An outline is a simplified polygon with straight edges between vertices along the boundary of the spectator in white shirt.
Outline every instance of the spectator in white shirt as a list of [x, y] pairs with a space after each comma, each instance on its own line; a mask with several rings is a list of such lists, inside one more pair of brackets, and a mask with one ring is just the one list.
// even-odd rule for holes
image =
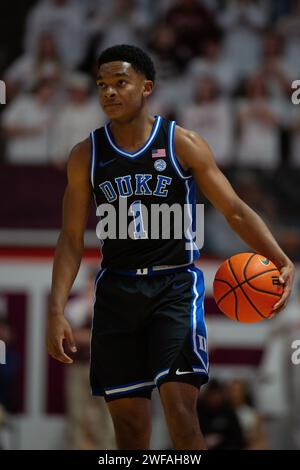
[[260, 73], [264, 76], [265, 82], [271, 95], [277, 97], [289, 97], [291, 93], [291, 82], [298, 78], [297, 73], [298, 72], [296, 64], [293, 65], [288, 62], [284, 54], [284, 48], [283, 39], [277, 34], [271, 31], [270, 31], [265, 34], [263, 42], [263, 53], [261, 63], [259, 69]]
[[299, 74], [300, 70], [299, 52], [300, 46], [300, 0], [292, 0], [292, 8], [290, 14], [286, 15], [280, 17], [276, 26], [276, 28], [279, 34], [284, 37], [285, 41], [286, 56], [289, 64], [293, 67], [297, 67]]
[[97, 98], [90, 95], [91, 82], [88, 76], [80, 73], [74, 73], [67, 78], [68, 97], [68, 101], [63, 105], [55, 124], [53, 134], [53, 138], [51, 148], [51, 160], [57, 167], [64, 168], [69, 154], [73, 146], [78, 142], [87, 138], [90, 132], [96, 128], [100, 127], [104, 124], [105, 118], [99, 106]]
[[183, 126], [189, 128], [193, 129], [201, 135], [208, 143], [214, 153], [217, 163], [223, 167], [230, 164], [232, 160], [233, 142], [233, 122], [231, 108], [228, 101], [218, 96], [218, 89], [214, 80], [209, 77], [204, 77], [197, 81], [196, 90], [195, 103], [187, 106], [180, 117]]
[[90, 31], [89, 24], [86, 20], [85, 15], [85, 10], [81, 8], [71, 0], [46, 0], [37, 4], [30, 13], [27, 20], [25, 40], [25, 47], [28, 52], [34, 53], [38, 47], [39, 39], [42, 32], [47, 32], [52, 34], [56, 40], [60, 56], [67, 67], [76, 67], [84, 57], [88, 44]]
[[280, 144], [279, 125], [281, 120], [282, 110], [279, 102], [269, 100], [265, 81], [259, 73], [249, 78], [246, 85], [246, 98], [241, 100], [238, 104], [238, 113], [239, 135], [237, 154], [239, 164], [264, 169], [273, 169], [280, 163]]
[[140, 13], [133, 0], [116, 0], [114, 3], [114, 8], [111, 12], [111, 16], [105, 26], [105, 33], [99, 45], [99, 52], [116, 44], [131, 44], [137, 46], [143, 46], [145, 31], [147, 32], [147, 24], [144, 17]]
[[46, 75], [50, 73], [58, 78], [62, 76], [64, 67], [61, 61], [54, 37], [49, 33], [43, 33], [38, 40], [37, 49], [35, 51], [26, 52], [15, 61], [6, 71], [4, 76], [6, 84], [9, 88], [18, 91], [26, 92], [30, 90]]
[[38, 84], [32, 94], [20, 94], [6, 109], [2, 115], [2, 126], [6, 140], [6, 157], [8, 162], [16, 164], [21, 164], [25, 163], [30, 164], [47, 164], [49, 161], [49, 152], [51, 137], [53, 117], [53, 103], [56, 90], [53, 83], [46, 81]]
[[267, 21], [267, 16], [263, 8], [257, 4], [254, 0], [233, 0], [230, 2], [226, 2], [226, 8], [220, 17], [220, 22], [226, 32], [224, 45], [226, 53], [229, 59], [239, 67], [240, 73], [246, 75], [253, 70], [257, 63], [259, 58], [261, 43], [259, 32], [263, 29]]
[[237, 84], [238, 78], [238, 71], [236, 65], [230, 58], [224, 55], [222, 47], [219, 40], [209, 38], [203, 43], [202, 50], [203, 56], [195, 58], [190, 62], [188, 73], [194, 81], [196, 76], [198, 78], [209, 75], [214, 78], [222, 92], [227, 93], [231, 93]]

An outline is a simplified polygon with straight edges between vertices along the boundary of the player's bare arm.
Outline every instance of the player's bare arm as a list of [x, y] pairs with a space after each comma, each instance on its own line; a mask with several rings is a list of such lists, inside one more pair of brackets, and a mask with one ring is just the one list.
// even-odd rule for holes
[[70, 349], [75, 352], [76, 348], [72, 330], [64, 315], [64, 311], [70, 291], [79, 269], [84, 247], [84, 232], [90, 208], [91, 198], [91, 189], [89, 179], [89, 166], [90, 146], [89, 139], [86, 140], [76, 145], [71, 152], [68, 163], [67, 172], [68, 182], [63, 201], [62, 227], [56, 249], [53, 268], [51, 294], [48, 316], [47, 333], [47, 343], [48, 353], [54, 358], [65, 363], [72, 363], [73, 361], [64, 351], [63, 342], [65, 338]]
[[197, 133], [181, 128], [177, 126], [175, 134], [175, 148], [178, 160], [185, 169], [190, 169], [197, 184], [201, 191], [214, 206], [217, 209], [222, 212], [227, 221], [234, 231], [251, 247], [257, 252], [265, 256], [273, 262], [277, 267], [281, 274], [280, 281], [284, 286], [284, 292], [280, 300], [275, 304], [274, 309], [276, 313], [285, 307], [291, 292], [294, 276], [295, 269], [292, 262], [281, 249], [266, 225], [256, 212], [251, 209], [245, 202], [240, 199], [225, 176], [221, 171], [216, 164], [211, 151], [207, 144]]

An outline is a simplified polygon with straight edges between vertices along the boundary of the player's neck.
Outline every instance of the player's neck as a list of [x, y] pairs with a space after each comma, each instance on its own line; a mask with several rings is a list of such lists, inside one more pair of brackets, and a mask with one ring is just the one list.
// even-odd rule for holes
[[151, 133], [155, 119], [147, 113], [146, 109], [142, 114], [140, 114], [136, 117], [127, 122], [121, 122], [111, 121], [110, 128], [113, 135], [114, 140], [118, 147], [128, 151], [134, 151], [143, 146], [148, 139]]

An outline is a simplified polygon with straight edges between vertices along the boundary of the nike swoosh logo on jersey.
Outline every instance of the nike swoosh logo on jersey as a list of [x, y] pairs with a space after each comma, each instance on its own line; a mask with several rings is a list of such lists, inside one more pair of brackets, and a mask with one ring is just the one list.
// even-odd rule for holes
[[102, 167], [104, 167], [110, 164], [116, 160], [116, 158], [113, 158], [113, 159], [106, 161], [104, 161], [100, 160], [99, 166]]
[[193, 373], [193, 371], [180, 371], [178, 368], [176, 371], [176, 375], [180, 375]]
[[173, 289], [178, 289], [182, 287], [187, 284], [186, 280], [184, 283], [174, 283], [172, 286]]

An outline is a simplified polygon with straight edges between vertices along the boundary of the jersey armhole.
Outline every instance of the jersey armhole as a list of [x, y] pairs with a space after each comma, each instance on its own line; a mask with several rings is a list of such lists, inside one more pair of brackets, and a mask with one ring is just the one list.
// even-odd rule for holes
[[192, 178], [192, 176], [189, 170], [184, 170], [178, 160], [176, 156], [175, 147], [175, 135], [176, 121], [171, 121], [169, 125], [168, 136], [168, 143], [170, 159], [174, 169], [178, 176], [182, 179], [188, 179]]
[[90, 134], [90, 159], [89, 170], [91, 183], [93, 190], [94, 188], [94, 179], [96, 160], [96, 146], [95, 131], [92, 131]]

